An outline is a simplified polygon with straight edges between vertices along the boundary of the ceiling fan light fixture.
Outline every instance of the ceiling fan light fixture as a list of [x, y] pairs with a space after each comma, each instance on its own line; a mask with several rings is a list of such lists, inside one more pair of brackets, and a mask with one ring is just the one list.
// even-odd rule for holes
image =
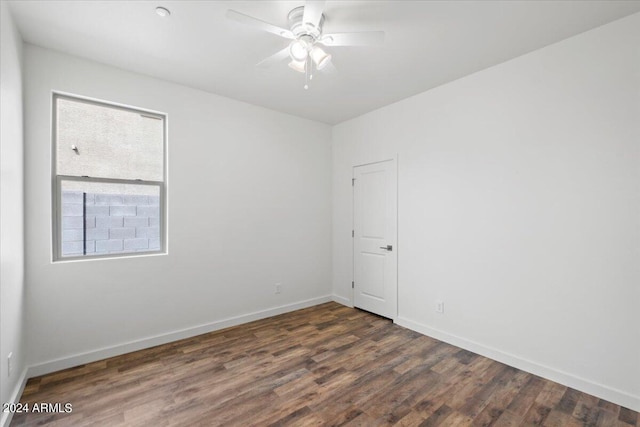
[[316, 65], [317, 69], [321, 70], [328, 64], [331, 59], [331, 55], [326, 53], [322, 48], [316, 46], [311, 50], [310, 55]]
[[302, 60], [303, 61], [297, 61], [294, 59], [288, 64], [290, 68], [301, 73], [305, 73], [306, 69], [306, 61]]
[[295, 61], [303, 61], [307, 59], [308, 53], [307, 45], [303, 40], [298, 39], [293, 41], [290, 45], [290, 54], [291, 58]]

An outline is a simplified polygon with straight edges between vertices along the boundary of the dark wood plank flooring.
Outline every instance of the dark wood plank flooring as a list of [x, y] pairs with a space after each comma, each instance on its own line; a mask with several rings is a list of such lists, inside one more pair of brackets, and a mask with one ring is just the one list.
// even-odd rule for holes
[[26, 403], [72, 403], [73, 412], [15, 414], [11, 426], [242, 426], [329, 425], [372, 426], [385, 425], [408, 426], [516, 426], [523, 425], [640, 427], [638, 413], [403, 328], [377, 316], [333, 303], [322, 305], [61, 371], [29, 380], [21, 400]]

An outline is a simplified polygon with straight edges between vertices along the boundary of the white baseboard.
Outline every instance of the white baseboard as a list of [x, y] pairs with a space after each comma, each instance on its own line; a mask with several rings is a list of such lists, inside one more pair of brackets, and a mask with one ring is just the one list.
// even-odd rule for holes
[[30, 366], [27, 373], [27, 379], [80, 365], [164, 344], [222, 329], [309, 307], [331, 301], [332, 297], [328, 295], [277, 307], [220, 320], [210, 323], [134, 341], [53, 360]]
[[353, 308], [353, 304], [352, 304], [350, 299], [334, 294], [331, 297], [334, 302]]
[[[20, 379], [19, 379], [8, 403], [18, 403], [21, 396], [22, 396], [28, 377], [28, 368], [25, 367], [22, 372]], [[8, 427], [10, 424], [14, 413], [8, 412], [2, 412], [0, 419], [0, 427]]]
[[502, 351], [476, 342], [441, 331], [399, 316], [394, 322], [399, 325], [439, 340], [473, 352], [519, 369], [603, 399], [636, 411], [640, 411], [640, 397], [561, 371]]

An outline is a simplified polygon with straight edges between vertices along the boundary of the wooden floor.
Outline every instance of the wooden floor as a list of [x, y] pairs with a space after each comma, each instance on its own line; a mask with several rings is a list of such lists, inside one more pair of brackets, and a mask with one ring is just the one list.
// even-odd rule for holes
[[15, 414], [11, 426], [43, 425], [56, 426], [197, 426], [339, 425], [457, 426], [462, 425], [506, 426], [527, 425], [570, 426], [640, 426], [638, 413], [405, 329], [377, 316], [333, 303], [322, 305], [69, 369], [29, 380], [21, 402], [72, 403], [72, 413], [41, 413]]

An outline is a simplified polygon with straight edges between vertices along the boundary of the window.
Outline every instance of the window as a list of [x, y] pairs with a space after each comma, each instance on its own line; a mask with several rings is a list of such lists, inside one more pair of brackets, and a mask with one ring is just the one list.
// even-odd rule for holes
[[62, 260], [144, 253], [160, 253], [165, 251], [165, 165], [166, 117], [160, 114], [62, 95], [55, 94], [53, 100], [53, 173], [54, 177], [53, 254], [54, 260]]

